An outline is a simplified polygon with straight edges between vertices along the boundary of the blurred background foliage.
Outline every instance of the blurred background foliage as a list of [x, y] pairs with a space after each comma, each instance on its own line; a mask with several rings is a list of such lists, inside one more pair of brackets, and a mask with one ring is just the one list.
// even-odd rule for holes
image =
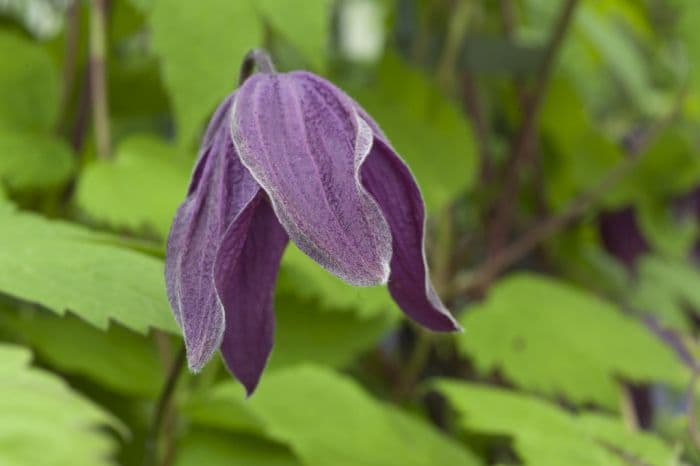
[[[694, 0], [0, 0], [0, 464], [8, 466], [142, 464], [280, 466], [578, 465], [657, 466], [700, 464], [700, 436], [697, 422], [700, 292], [700, 7]], [[183, 198], [203, 126], [219, 101], [235, 88], [239, 64], [249, 48], [269, 48], [281, 70], [306, 68], [329, 78], [363, 103], [408, 162], [422, 187], [429, 214], [428, 256], [436, 288], [467, 330], [457, 335], [429, 335], [403, 319], [384, 288], [352, 288], [329, 275], [291, 245], [285, 255], [276, 298], [278, 325], [275, 349], [258, 391], [249, 400], [216, 358], [197, 377], [183, 373], [169, 402], [162, 396], [180, 341], [163, 289], [163, 244], [175, 209]]]

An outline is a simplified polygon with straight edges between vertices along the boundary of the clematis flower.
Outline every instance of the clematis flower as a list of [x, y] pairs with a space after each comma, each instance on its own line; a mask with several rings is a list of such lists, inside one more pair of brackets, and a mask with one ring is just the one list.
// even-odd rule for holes
[[273, 296], [282, 254], [289, 240], [326, 270], [355, 286], [387, 285], [394, 300], [411, 319], [433, 331], [454, 331], [460, 328], [436, 294], [429, 278], [424, 252], [425, 214], [421, 193], [411, 173], [377, 125], [359, 105], [331, 83], [309, 72], [276, 73], [263, 52], [253, 51], [244, 64], [244, 72], [256, 62], [259, 72], [252, 75], [218, 107], [206, 131], [185, 200], [176, 213], [167, 244], [166, 278], [169, 301], [184, 336], [189, 367], [196, 373], [220, 347], [226, 365], [250, 394], [255, 389], [272, 348], [274, 329]]

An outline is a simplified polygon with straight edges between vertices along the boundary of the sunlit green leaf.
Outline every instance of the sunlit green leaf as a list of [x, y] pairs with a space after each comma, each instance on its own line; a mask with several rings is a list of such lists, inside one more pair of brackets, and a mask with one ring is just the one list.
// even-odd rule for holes
[[74, 168], [73, 154], [69, 146], [65, 142], [54, 136], [9, 129], [0, 127], [0, 184], [4, 184], [10, 191], [23, 191], [27, 190], [55, 188], [65, 183], [73, 172]]
[[326, 50], [329, 39], [329, 34], [331, 19], [331, 2], [327, 0], [308, 0], [304, 2], [303, 9], [293, 2], [285, 0], [251, 0], [264, 17], [304, 54], [305, 58], [317, 69], [323, 69], [326, 56]]
[[193, 142], [208, 116], [220, 101], [237, 86], [239, 66], [247, 51], [258, 46], [261, 39], [261, 23], [257, 18], [251, 3], [247, 1], [205, 0], [194, 2], [187, 0], [160, 0], [155, 3], [151, 18], [154, 48], [160, 57], [165, 81], [173, 106], [179, 142], [186, 146]]
[[60, 318], [41, 310], [37, 311], [25, 310], [19, 313], [1, 308], [0, 323], [4, 327], [12, 330], [18, 339], [34, 348], [42, 359], [63, 372], [86, 377], [117, 392], [138, 396], [155, 397], [160, 389], [164, 377], [162, 364], [158, 357], [154, 342], [113, 323], [107, 331], [100, 330], [69, 314]]
[[540, 466], [557, 466], [564, 464], [571, 466], [595, 465], [600, 466], [629, 466], [628, 458], [633, 460], [632, 464], [645, 464], [659, 466], [674, 464], [675, 452], [659, 438], [647, 433], [635, 433], [627, 430], [620, 420], [606, 416], [590, 414], [575, 416], [539, 399], [492, 387], [481, 386], [459, 381], [443, 379], [435, 384], [436, 388], [447, 397], [451, 405], [458, 412], [458, 424], [466, 431], [497, 435], [505, 435], [512, 439], [514, 448], [525, 465]]
[[149, 256], [115, 246], [115, 239], [65, 222], [49, 221], [37, 215], [17, 212], [7, 205], [0, 205], [0, 243], [12, 246], [0, 249], [0, 292], [28, 301], [38, 303], [60, 314], [70, 310], [93, 325], [103, 329], [107, 328], [110, 320], [114, 320], [133, 330], [144, 332], [152, 326], [177, 333], [177, 327], [169, 309], [166, 297], [162, 262]]
[[253, 409], [264, 421], [268, 435], [282, 442], [288, 443], [306, 466], [324, 465], [353, 466], [359, 464], [383, 466], [403, 466], [434, 465], [436, 460], [435, 449], [450, 449], [441, 457], [450, 459], [451, 465], [475, 465], [479, 463], [458, 445], [442, 438], [428, 426], [390, 411], [374, 400], [351, 379], [319, 366], [306, 365], [295, 368], [282, 369], [268, 375], [254, 396], [249, 401]]
[[684, 368], [671, 350], [658, 340], [638, 321], [624, 314], [613, 305], [595, 296], [556, 279], [530, 274], [520, 273], [503, 279], [492, 288], [486, 301], [468, 310], [461, 319], [466, 332], [458, 337], [461, 351], [473, 358], [479, 371], [486, 373], [500, 367], [505, 376], [524, 388], [555, 396], [561, 395], [574, 402], [581, 403], [593, 401], [611, 409], [618, 409], [619, 388], [617, 377], [639, 381], [654, 381], [663, 380], [675, 383], [686, 379]]
[[411, 450], [419, 457], [425, 458], [435, 464], [454, 465], [478, 465], [482, 462], [456, 441], [440, 433], [426, 422], [426, 420], [401, 410], [395, 406], [387, 404], [384, 409], [406, 444], [411, 445]]
[[378, 68], [376, 84], [368, 88], [352, 92], [381, 127], [398, 152], [402, 155], [418, 180], [429, 210], [433, 212], [439, 211], [451, 200], [471, 187], [476, 175], [476, 154], [469, 123], [457, 107], [437, 91], [420, 72], [405, 65], [397, 57], [387, 56]]
[[219, 432], [197, 430], [186, 435], [178, 444], [178, 452], [175, 466], [195, 466], [199, 465], [214, 466], [301, 466], [300, 462], [285, 447], [254, 437], [250, 437]]
[[13, 465], [51, 466], [62, 464], [91, 466], [113, 464], [110, 460], [116, 449], [114, 438], [103, 431], [97, 429], [101, 426], [111, 426], [122, 431], [120, 423], [103, 409], [73, 390], [58, 377], [30, 366], [31, 352], [23, 348], [0, 343], [0, 413], [0, 465]]
[[12, 33], [0, 30], [0, 56], [5, 57], [0, 63], [0, 126], [27, 131], [49, 131], [55, 123], [58, 111], [60, 82], [56, 68], [47, 52], [39, 45]]
[[96, 220], [103, 221], [117, 227], [125, 227], [135, 230], [146, 228], [156, 232], [161, 238], [165, 238], [172, 222], [176, 209], [185, 196], [190, 172], [189, 162], [184, 163], [173, 148], [154, 138], [142, 136], [129, 139], [121, 144], [113, 160], [97, 160], [88, 166], [81, 177], [76, 194], [78, 205]]

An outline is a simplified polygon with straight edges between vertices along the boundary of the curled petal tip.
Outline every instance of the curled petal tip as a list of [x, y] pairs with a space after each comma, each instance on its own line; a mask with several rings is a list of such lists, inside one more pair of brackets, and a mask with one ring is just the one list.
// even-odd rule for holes
[[241, 383], [244, 387], [245, 391], [245, 399], [248, 400], [254, 393], [257, 388], [259, 381], [259, 380], [254, 381], [256, 382], [250, 383], [245, 383], [241, 381]]
[[419, 322], [424, 326], [435, 332], [464, 332], [463, 328], [454, 318], [447, 309], [443, 308], [442, 309], [435, 307], [433, 315]]
[[[373, 270], [365, 270], [351, 275], [349, 274], [338, 274], [338, 276], [348, 283], [354, 286], [365, 287], [369, 287], [387, 284], [390, 278], [391, 270], [389, 260], [381, 263], [380, 268]], [[329, 272], [334, 273], [333, 271], [329, 270]]]
[[218, 343], [212, 348], [206, 348], [201, 346], [198, 348], [191, 348], [191, 346], [187, 346], [187, 360], [189, 371], [194, 374], [199, 373], [211, 358], [216, 350], [217, 350], [219, 345]]
[[450, 330], [447, 331], [458, 333], [464, 333], [465, 331], [463, 327], [455, 320], [452, 317], [451, 321], [452, 319], [453, 328]]
[[204, 365], [205, 364], [198, 362], [200, 361], [191, 361], [188, 357], [188, 366], [189, 372], [195, 375], [199, 373], [202, 369]]

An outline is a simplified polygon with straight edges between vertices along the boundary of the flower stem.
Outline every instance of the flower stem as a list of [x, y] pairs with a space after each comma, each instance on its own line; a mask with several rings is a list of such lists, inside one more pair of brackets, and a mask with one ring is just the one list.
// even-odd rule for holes
[[427, 363], [433, 346], [433, 340], [432, 336], [429, 332], [415, 325], [415, 341], [413, 349], [401, 372], [399, 381], [395, 391], [395, 399], [400, 400], [411, 394]]
[[697, 394], [696, 395], [698, 380], [700, 377], [700, 368], [696, 367], [693, 370], [687, 391], [688, 429], [688, 434], [692, 443], [696, 450], [700, 452], [700, 432], [698, 429], [696, 398]]
[[146, 439], [144, 459], [144, 466], [152, 466], [156, 465], [157, 458], [158, 442], [160, 436], [160, 432], [170, 407], [178, 380], [186, 361], [186, 353], [183, 345], [179, 351], [169, 370], [165, 383], [158, 398], [152, 422]]
[[111, 156], [111, 144], [110, 135], [108, 101], [106, 85], [106, 32], [107, 0], [92, 0], [90, 22], [90, 62], [89, 67], [93, 120], [98, 157], [107, 158]]
[[253, 73], [256, 67], [258, 72], [267, 73], [275, 73], [276, 70], [269, 54], [265, 50], [257, 48], [259, 49], [253, 49], [247, 53], [241, 65], [239, 77], [239, 86], [243, 84]]
[[503, 178], [504, 192], [500, 194], [495, 206], [489, 234], [490, 243], [489, 248], [491, 255], [497, 254], [509, 236], [513, 219], [513, 209], [516, 204], [514, 200], [520, 186], [519, 171], [526, 163], [532, 162], [531, 156], [537, 137], [537, 128], [539, 115], [554, 68], [557, 57], [572, 22], [579, 0], [565, 0], [559, 18], [555, 23], [550, 37], [545, 48], [543, 58], [537, 70], [535, 85], [524, 104], [524, 118], [516, 138]]
[[64, 57], [62, 89], [59, 110], [60, 118], [56, 129], [59, 133], [65, 130], [64, 125], [68, 119], [64, 118], [67, 114], [76, 79], [77, 69], [77, 62], [79, 50], [80, 6], [77, 0], [70, 0], [66, 12]]

